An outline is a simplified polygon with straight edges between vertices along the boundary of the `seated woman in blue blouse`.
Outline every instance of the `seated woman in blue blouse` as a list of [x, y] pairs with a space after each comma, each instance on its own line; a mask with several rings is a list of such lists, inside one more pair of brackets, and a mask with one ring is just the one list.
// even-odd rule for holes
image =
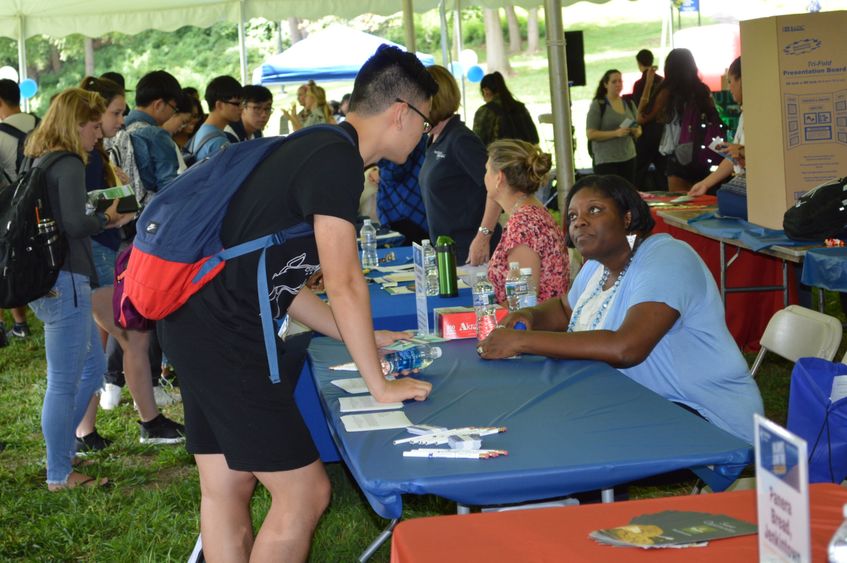
[[[644, 386], [698, 414], [724, 430], [753, 443], [753, 413], [763, 414], [762, 399], [745, 361], [726, 326], [723, 307], [713, 276], [690, 246], [665, 234], [651, 234], [654, 223], [647, 206], [630, 183], [616, 175], [586, 177], [573, 187], [567, 197], [568, 244], [577, 248], [586, 260], [566, 296], [549, 299], [538, 306], [513, 313], [504, 320], [505, 327], [496, 330], [478, 346], [478, 353], [485, 359], [506, 358], [523, 352], [559, 358], [604, 360]], [[527, 331], [513, 330], [519, 320], [526, 325]]]

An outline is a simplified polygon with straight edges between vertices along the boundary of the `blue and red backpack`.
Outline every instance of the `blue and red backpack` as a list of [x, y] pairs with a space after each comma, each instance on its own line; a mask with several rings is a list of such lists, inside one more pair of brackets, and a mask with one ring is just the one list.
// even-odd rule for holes
[[137, 233], [125, 272], [116, 272], [123, 284], [123, 293], [116, 304], [116, 320], [125, 328], [131, 317], [138, 315], [154, 320], [162, 319], [177, 310], [224, 268], [226, 260], [261, 250], [257, 271], [258, 298], [266, 350], [272, 382], [280, 381], [265, 262], [268, 247], [284, 244], [289, 239], [312, 235], [312, 226], [306, 222], [224, 249], [220, 236], [221, 227], [230, 201], [260, 162], [285, 142], [319, 131], [331, 131], [355, 145], [354, 139], [342, 128], [329, 125], [313, 125], [286, 137], [268, 137], [230, 145], [191, 167], [155, 196], [143, 211], [137, 222]]

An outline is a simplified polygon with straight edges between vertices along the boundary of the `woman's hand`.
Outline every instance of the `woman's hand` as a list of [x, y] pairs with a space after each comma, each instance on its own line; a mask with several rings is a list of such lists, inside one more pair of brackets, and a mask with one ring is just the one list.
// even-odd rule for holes
[[478, 344], [477, 351], [480, 356], [485, 359], [497, 359], [508, 358], [517, 355], [522, 351], [520, 347], [520, 341], [523, 336], [527, 334], [525, 330], [515, 330], [511, 328], [497, 328], [489, 334], [489, 336]]
[[523, 323], [523, 327], [519, 327], [519, 330], [532, 330], [533, 322], [532, 314], [530, 309], [521, 309], [507, 315], [498, 326], [513, 329], [517, 323]]
[[620, 138], [625, 137], [630, 135], [632, 130], [628, 128], [621, 127], [614, 131], [614, 136], [618, 138]]
[[129, 184], [130, 180], [128, 176], [121, 168], [117, 166], [113, 166], [114, 173], [120, 184], [124, 185]]
[[374, 335], [377, 347], [382, 348], [389, 345], [398, 340], [409, 339], [415, 335], [411, 332], [401, 331], [375, 330]]
[[478, 232], [470, 244], [467, 262], [473, 266], [481, 265], [489, 261], [490, 255], [490, 235], [486, 235]]
[[700, 196], [705, 194], [712, 187], [704, 180], [694, 184], [688, 192], [687, 195], [692, 196]]

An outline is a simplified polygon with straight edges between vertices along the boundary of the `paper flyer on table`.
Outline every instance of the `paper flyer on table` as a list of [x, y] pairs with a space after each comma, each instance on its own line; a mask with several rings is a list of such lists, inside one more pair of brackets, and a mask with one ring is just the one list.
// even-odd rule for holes
[[356, 414], [341, 416], [340, 419], [344, 425], [346, 431], [352, 432], [404, 428], [413, 425], [403, 411], [398, 410], [396, 411]]
[[364, 395], [366, 396], [345, 397], [339, 398], [340, 412], [344, 413], [355, 412], [394, 410], [403, 408], [403, 402], [398, 402], [384, 403], [376, 401], [372, 395]]
[[628, 525], [595, 531], [588, 535], [598, 542], [616, 546], [628, 546], [644, 548], [684, 547], [702, 546], [711, 540], [756, 534], [757, 525], [733, 518], [728, 515], [686, 511], [662, 511], [657, 513], [641, 515], [632, 519]]
[[330, 383], [351, 394], [361, 394], [368, 393], [369, 390], [363, 378], [359, 377], [360, 378], [349, 378], [332, 380]]

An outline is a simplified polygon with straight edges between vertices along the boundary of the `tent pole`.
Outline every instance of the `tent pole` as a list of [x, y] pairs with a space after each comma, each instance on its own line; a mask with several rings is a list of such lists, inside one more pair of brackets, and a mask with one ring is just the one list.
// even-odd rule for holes
[[241, 84], [244, 85], [248, 84], [247, 55], [245, 37], [245, 25], [244, 10], [245, 0], [239, 0], [239, 7], [238, 38], [241, 76]]
[[439, 10], [441, 23], [441, 39], [442, 61], [443, 66], [449, 69], [449, 54], [447, 34], [446, 1], [447, 0], [440, 0]]
[[[557, 172], [559, 209], [564, 210], [564, 196], [574, 184], [574, 168], [570, 100], [566, 62], [564, 33], [562, 21], [561, 0], [544, 0], [547, 49], [548, 55], [555, 150], [555, 159]], [[563, 219], [567, 213], [562, 212]]]
[[[27, 58], [25, 40], [26, 42], [25, 23], [25, 19], [23, 15], [19, 15], [18, 20], [18, 75], [19, 77], [18, 82], [19, 84], [28, 78], [27, 73]], [[26, 97], [23, 101], [23, 111], [28, 112], [30, 108], [30, 100]]]
[[414, 23], [413, 0], [403, 0], [403, 17], [406, 48], [408, 52], [416, 53], [416, 40]]
[[[461, 16], [461, 0], [456, 0], [455, 10], [456, 14], [454, 24], [454, 43], [456, 47], [456, 52], [457, 60], [461, 60], [461, 53], [463, 48], [462, 39]], [[466, 69], [462, 69], [461, 74], [461, 96], [463, 101], [462, 105], [463, 121], [467, 123], [467, 108], [466, 85], [465, 74], [466, 76]]]

